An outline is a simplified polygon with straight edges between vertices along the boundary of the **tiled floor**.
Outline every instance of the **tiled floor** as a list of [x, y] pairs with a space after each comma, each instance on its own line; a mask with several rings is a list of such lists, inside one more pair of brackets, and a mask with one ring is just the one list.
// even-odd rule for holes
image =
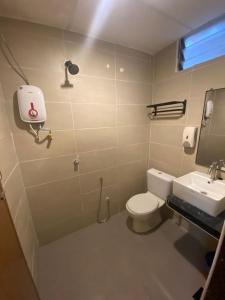
[[155, 231], [146, 235], [136, 235], [126, 227], [126, 217], [125, 212], [112, 217], [107, 224], [95, 224], [41, 248], [40, 250], [39, 281], [41, 300], [191, 300], [193, 293], [205, 282], [201, 271], [205, 269], [204, 256], [206, 251], [198, 242], [170, 220], [168, 220]]

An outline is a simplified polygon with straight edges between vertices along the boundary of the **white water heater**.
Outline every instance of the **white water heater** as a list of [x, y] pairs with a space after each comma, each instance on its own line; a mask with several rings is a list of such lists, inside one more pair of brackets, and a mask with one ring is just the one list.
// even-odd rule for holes
[[46, 121], [46, 110], [43, 92], [42, 92], [40, 88], [35, 86], [29, 85], [22, 85], [18, 88], [17, 93], [18, 103], [20, 116], [23, 121], [29, 123], [41, 123]]

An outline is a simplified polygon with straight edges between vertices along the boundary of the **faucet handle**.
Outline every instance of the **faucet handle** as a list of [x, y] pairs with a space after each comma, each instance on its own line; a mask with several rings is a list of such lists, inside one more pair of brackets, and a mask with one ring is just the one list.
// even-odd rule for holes
[[225, 167], [225, 162], [222, 158], [221, 160], [219, 160], [218, 166], [220, 170], [222, 167]]
[[217, 169], [218, 165], [218, 164], [215, 160], [214, 163], [213, 161], [209, 167], [208, 171], [209, 175], [211, 173], [213, 169]]

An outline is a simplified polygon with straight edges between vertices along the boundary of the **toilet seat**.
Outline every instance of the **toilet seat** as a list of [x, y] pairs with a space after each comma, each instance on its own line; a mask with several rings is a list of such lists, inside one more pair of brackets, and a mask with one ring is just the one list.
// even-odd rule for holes
[[136, 215], [143, 215], [148, 214], [155, 211], [160, 206], [160, 202], [161, 202], [159, 198], [153, 194], [149, 192], [146, 193], [138, 194], [130, 198], [127, 202], [126, 207], [129, 212]]

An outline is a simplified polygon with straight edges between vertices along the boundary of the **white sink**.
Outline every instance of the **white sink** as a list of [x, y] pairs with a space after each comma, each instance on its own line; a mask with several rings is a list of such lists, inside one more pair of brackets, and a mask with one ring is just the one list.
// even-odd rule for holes
[[208, 214], [212, 216], [216, 216], [225, 210], [225, 180], [218, 180], [212, 181], [209, 175], [196, 171], [177, 178], [173, 182], [173, 194], [183, 200], [188, 202], [194, 206], [200, 209]]

